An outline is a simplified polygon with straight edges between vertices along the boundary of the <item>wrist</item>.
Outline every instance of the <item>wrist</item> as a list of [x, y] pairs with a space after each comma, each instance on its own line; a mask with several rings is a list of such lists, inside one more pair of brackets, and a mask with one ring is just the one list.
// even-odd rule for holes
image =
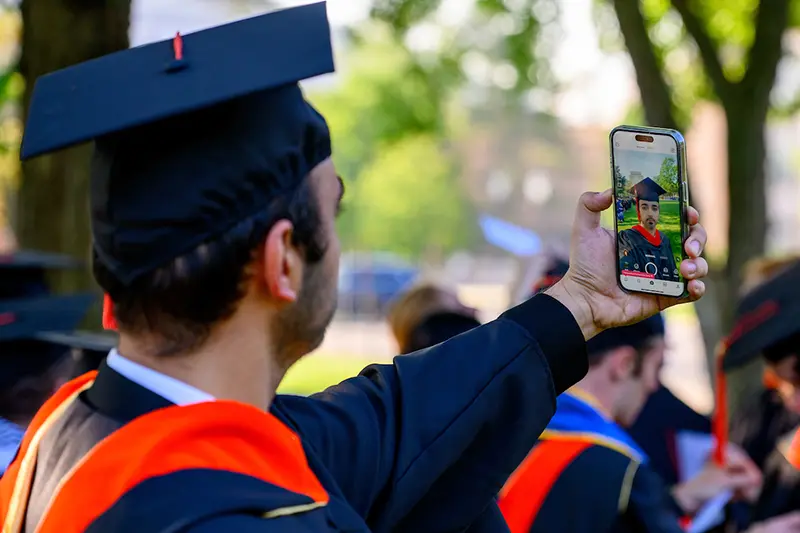
[[583, 289], [566, 277], [545, 291], [545, 294], [553, 298], [563, 305], [573, 316], [583, 334], [585, 340], [587, 341], [598, 334], [600, 330], [596, 325], [591, 308]]

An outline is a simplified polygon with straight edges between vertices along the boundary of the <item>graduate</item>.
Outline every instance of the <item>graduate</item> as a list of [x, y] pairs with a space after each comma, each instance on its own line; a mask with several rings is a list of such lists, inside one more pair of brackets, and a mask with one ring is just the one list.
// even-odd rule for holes
[[619, 232], [619, 254], [620, 270], [635, 273], [643, 273], [654, 276], [657, 280], [672, 281], [679, 281], [679, 273], [669, 237], [660, 232], [657, 227], [660, 219], [660, 196], [668, 192], [648, 177], [633, 186], [630, 191], [635, 197], [637, 215], [639, 223], [632, 228]]
[[[659, 301], [619, 291], [614, 273], [602, 269], [614, 255], [609, 238], [598, 238], [601, 211], [611, 206], [611, 194], [585, 193], [576, 211], [574, 234], [585, 244], [572, 260], [579, 267], [548, 291], [504, 313], [498, 319], [423, 352], [366, 368], [360, 375], [311, 398], [275, 394], [287, 368], [320, 345], [335, 310], [340, 246], [334, 223], [345, 189], [332, 161], [330, 132], [323, 117], [305, 100], [298, 82], [335, 70], [325, 3], [279, 11], [103, 57], [41, 77], [34, 88], [21, 150], [26, 159], [92, 139], [95, 143], [90, 188], [94, 276], [107, 295], [106, 325], [119, 331], [119, 343], [97, 370], [64, 385], [37, 414], [0, 485], [0, 513], [6, 533], [135, 533], [366, 532], [462, 532], [486, 514], [497, 516], [494, 498], [554, 414], [556, 396], [581, 379], [587, 368], [585, 341], [604, 329], [643, 319], [659, 311]], [[690, 297], [661, 304], [675, 304], [701, 298], [708, 264], [699, 256], [707, 238], [694, 210], [685, 264]]]
[[[784, 394], [787, 389], [781, 385], [781, 381], [770, 367], [764, 367], [763, 372], [762, 389], [757, 396], [751, 397], [736, 416], [730, 420], [730, 440], [742, 446], [761, 469], [774, 450], [779, 440], [800, 425], [800, 413], [792, 403], [792, 396]], [[747, 296], [750, 292], [775, 276], [784, 272], [799, 261], [798, 257], [788, 256], [779, 258], [765, 257], [752, 260], [745, 267], [740, 298]], [[761, 364], [756, 366], [763, 366], [763, 359], [757, 358]]]
[[74, 366], [68, 345], [48, 337], [52, 335], [68, 335], [84, 317], [89, 307], [97, 299], [92, 295], [56, 296], [51, 295], [25, 299], [0, 300], [0, 315], [3, 325], [0, 329], [0, 429], [0, 473], [4, 472], [19, 447], [24, 431], [38, 410], [53, 393], [71, 377]]
[[48, 272], [78, 268], [81, 263], [65, 255], [26, 250], [0, 255], [0, 319], [5, 325], [0, 333], [0, 452], [0, 474], [4, 471], [19, 447], [25, 428], [45, 401], [71, 375], [71, 363], [66, 345], [47, 340], [43, 337], [53, 333], [64, 334], [73, 330], [84, 317], [96, 297], [90, 294], [80, 294], [62, 297], [52, 295], [47, 279]]
[[635, 325], [606, 331], [589, 341], [590, 371], [577, 386], [559, 396], [557, 412], [537, 444], [500, 493], [500, 506], [512, 533], [541, 533], [557, 531], [561, 533], [681, 532], [680, 517], [692, 515], [704, 502], [727, 489], [758, 489], [759, 473], [742, 451], [731, 449], [731, 462], [747, 471], [745, 475], [726, 472], [709, 463], [698, 476], [667, 490], [659, 476], [652, 468], [645, 452], [623, 428], [633, 422], [650, 394], [656, 390], [665, 348], [662, 317], [656, 316]]
[[[726, 424], [727, 420], [725, 373], [741, 368], [761, 357], [773, 373], [788, 404], [796, 409], [800, 404], [800, 362], [800, 262], [796, 262], [781, 273], [761, 285], [745, 296], [738, 305], [735, 325], [720, 351], [717, 391], [717, 409], [715, 413], [715, 431], [720, 442], [727, 440]], [[790, 513], [795, 517], [800, 509], [800, 442], [797, 428], [783, 435], [765, 462], [763, 490], [750, 518], [751, 522], [757, 523]], [[796, 530], [800, 532], [800, 518], [796, 518]]]

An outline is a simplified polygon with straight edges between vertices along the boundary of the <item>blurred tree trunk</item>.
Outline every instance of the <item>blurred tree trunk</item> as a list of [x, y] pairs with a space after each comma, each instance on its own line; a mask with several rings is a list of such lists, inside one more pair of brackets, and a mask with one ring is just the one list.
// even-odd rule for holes
[[[709, 279], [707, 297], [696, 304], [707, 351], [710, 373], [714, 372], [713, 358], [715, 345], [731, 328], [744, 266], [751, 259], [764, 254], [767, 227], [765, 161], [766, 157], [765, 131], [770, 94], [775, 81], [778, 63], [782, 55], [782, 36], [789, 24], [789, 0], [773, 0], [759, 3], [754, 43], [748, 53], [747, 70], [741, 81], [732, 82], [725, 77], [715, 45], [700, 20], [689, 8], [687, 0], [672, 0], [672, 5], [681, 17], [687, 32], [695, 42], [711, 85], [724, 110], [727, 122], [727, 151], [730, 219], [728, 234], [728, 257], [725, 265], [717, 265]], [[662, 66], [649, 38], [647, 26], [638, 0], [612, 0], [625, 42], [635, 68], [647, 122], [654, 126], [675, 128], [678, 124], [669, 86], [664, 78]], [[758, 372], [738, 372], [731, 376], [729, 391], [732, 414], [746, 401], [750, 394], [760, 388], [761, 376]]]
[[[87, 268], [79, 272], [60, 273], [53, 277], [55, 289], [61, 291], [84, 290], [94, 286], [88, 266], [91, 239], [88, 200], [91, 146], [85, 145], [34, 159], [22, 164], [22, 178], [18, 196], [16, 229], [20, 247], [65, 253], [87, 259]], [[20, 7], [23, 23], [22, 52], [20, 62], [20, 70], [26, 81], [23, 108], [26, 116], [35, 79], [43, 74], [128, 47], [128, 34], [131, 0], [22, 0]]]

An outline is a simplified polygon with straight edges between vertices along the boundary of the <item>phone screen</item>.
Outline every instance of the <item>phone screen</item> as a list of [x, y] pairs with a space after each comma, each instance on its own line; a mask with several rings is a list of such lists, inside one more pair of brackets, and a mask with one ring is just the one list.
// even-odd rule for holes
[[678, 269], [683, 258], [684, 210], [683, 148], [671, 135], [652, 132], [616, 130], [612, 135], [612, 169], [614, 184], [615, 229], [617, 234], [618, 270], [620, 284], [625, 290], [677, 297], [683, 296], [685, 289], [685, 282]]

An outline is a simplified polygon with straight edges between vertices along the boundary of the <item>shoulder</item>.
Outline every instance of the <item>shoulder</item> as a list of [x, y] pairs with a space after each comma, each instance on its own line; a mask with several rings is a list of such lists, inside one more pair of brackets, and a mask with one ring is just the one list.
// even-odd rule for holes
[[641, 236], [638, 232], [633, 229], [626, 229], [619, 232], [619, 238], [620, 242], [625, 243], [634, 243], [642, 240]]
[[[292, 492], [247, 475], [222, 470], [208, 469], [190, 469], [152, 478], [138, 484], [128, 491], [88, 526], [87, 533], [138, 533], [144, 531], [155, 533], [174, 531], [179, 524], [185, 527], [195, 524], [200, 527], [219, 516], [227, 515], [235, 526], [239, 523], [254, 527], [253, 516], [264, 522], [266, 518], [292, 516], [301, 523], [301, 519], [315, 521], [323, 505], [317, 504], [309, 497]], [[243, 527], [243, 532], [262, 530]], [[241, 531], [235, 527], [218, 531]], [[206, 533], [215, 529], [199, 529]], [[284, 531], [280, 529], [266, 529], [266, 531]]]
[[[608, 504], [617, 505], [619, 492], [624, 484], [626, 477], [631, 478], [635, 473], [639, 463], [623, 450], [596, 443], [589, 443], [567, 464], [559, 474], [553, 484], [553, 492], [571, 497], [570, 495], [581, 494], [601, 500], [608, 500]], [[543, 456], [543, 465], [550, 463], [549, 459]], [[551, 444], [556, 449], [560, 446]], [[553, 443], [558, 441], [547, 441]], [[602, 492], [598, 493], [600, 487]]]
[[[639, 463], [621, 452], [601, 445], [592, 444], [576, 457], [555, 481], [536, 517], [532, 531], [537, 532], [561, 531], [565, 533], [582, 533], [600, 531], [608, 531], [617, 521], [619, 516], [627, 510], [631, 484]], [[579, 505], [581, 512], [575, 513]]]

